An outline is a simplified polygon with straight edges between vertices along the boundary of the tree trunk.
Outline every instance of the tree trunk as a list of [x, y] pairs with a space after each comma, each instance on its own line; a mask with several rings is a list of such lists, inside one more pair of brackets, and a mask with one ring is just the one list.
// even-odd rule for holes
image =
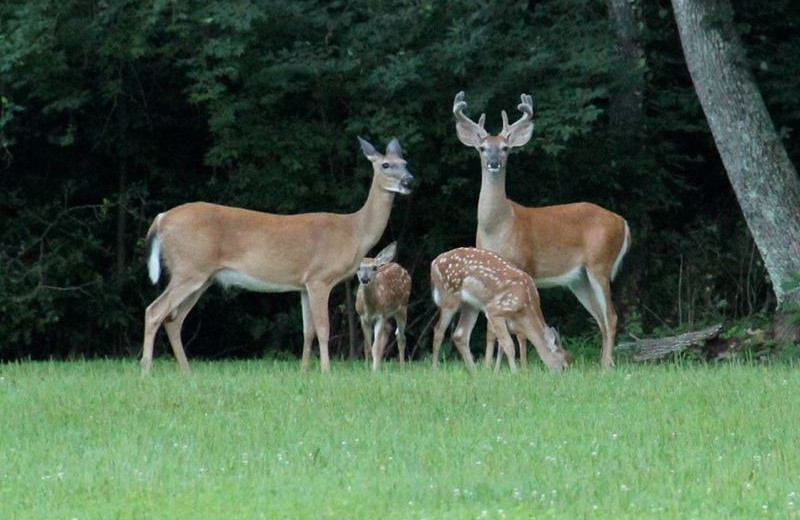
[[769, 274], [780, 312], [800, 303], [800, 287], [791, 287], [793, 279], [800, 271], [800, 180], [775, 129], [747, 62], [744, 48], [734, 28], [733, 11], [729, 0], [671, 0], [688, 68], [721, 157], [749, 228]]

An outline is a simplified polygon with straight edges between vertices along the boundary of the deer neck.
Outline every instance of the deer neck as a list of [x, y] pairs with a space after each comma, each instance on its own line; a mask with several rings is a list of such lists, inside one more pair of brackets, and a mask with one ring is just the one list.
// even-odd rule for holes
[[490, 173], [484, 165], [478, 206], [478, 229], [485, 233], [491, 233], [501, 227], [509, 221], [513, 214], [510, 202], [506, 195], [505, 178], [505, 167], [499, 173]]
[[395, 194], [380, 187], [375, 175], [366, 202], [354, 215], [356, 239], [358, 240], [358, 258], [363, 258], [382, 236], [389, 219]]

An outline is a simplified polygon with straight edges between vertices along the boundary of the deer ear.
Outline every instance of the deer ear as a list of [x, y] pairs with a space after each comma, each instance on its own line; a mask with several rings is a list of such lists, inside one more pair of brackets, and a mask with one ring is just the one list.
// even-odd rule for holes
[[519, 147], [525, 145], [531, 138], [533, 133], [534, 127], [533, 123], [529, 121], [528, 123], [520, 127], [514, 129], [514, 131], [509, 134], [507, 138], [507, 143], [509, 147]]
[[397, 138], [393, 138], [387, 146], [386, 151], [386, 155], [394, 155], [398, 157], [402, 158], [402, 151], [401, 146]]
[[393, 242], [381, 250], [375, 258], [375, 260], [378, 265], [382, 265], [390, 262], [394, 259], [396, 252], [396, 242]]
[[377, 151], [372, 144], [358, 136], [356, 136], [361, 146], [361, 148], [366, 157], [371, 161], [375, 160], [375, 158], [379, 155]]
[[558, 349], [561, 345], [560, 336], [556, 329], [552, 327], [544, 326], [544, 332], [545, 340], [550, 351], [554, 351]]
[[474, 147], [479, 145], [481, 140], [481, 136], [469, 125], [458, 122], [456, 125], [457, 135], [462, 144], [469, 147]]

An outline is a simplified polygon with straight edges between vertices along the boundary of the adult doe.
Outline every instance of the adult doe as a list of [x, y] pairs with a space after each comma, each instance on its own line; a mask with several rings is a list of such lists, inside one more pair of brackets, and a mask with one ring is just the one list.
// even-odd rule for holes
[[304, 341], [301, 367], [308, 368], [312, 341], [316, 336], [319, 341], [321, 371], [329, 371], [329, 327], [328, 300], [331, 289], [342, 280], [354, 274], [361, 260], [381, 237], [388, 221], [395, 194], [408, 194], [413, 177], [407, 170], [399, 142], [394, 138], [388, 145], [385, 154], [381, 154], [369, 143], [359, 137], [361, 149], [374, 168], [372, 184], [366, 201], [361, 209], [351, 214], [319, 213], [280, 215], [199, 202], [179, 206], [157, 216], [147, 234], [148, 263], [150, 279], [154, 284], [159, 280], [162, 260], [171, 275], [165, 291], [146, 308], [141, 366], [145, 373], [150, 369], [156, 332], [163, 323], [180, 368], [190, 370], [181, 339], [181, 329], [185, 318], [200, 297], [213, 282], [260, 292], [300, 291], [301, 298]]

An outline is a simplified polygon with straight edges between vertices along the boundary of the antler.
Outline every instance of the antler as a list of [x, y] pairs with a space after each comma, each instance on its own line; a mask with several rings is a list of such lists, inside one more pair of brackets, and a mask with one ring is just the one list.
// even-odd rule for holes
[[532, 125], [530, 122], [533, 117], [533, 113], [532, 96], [523, 93], [521, 96], [521, 102], [517, 108], [524, 114], [515, 123], [509, 126], [507, 114], [504, 110], [501, 112], [503, 123], [503, 128], [501, 135], [506, 138], [518, 131], [526, 125], [531, 125], [529, 132], [532, 132]]
[[468, 137], [472, 134], [480, 139], [484, 138], [489, 134], [484, 128], [485, 114], [482, 114], [477, 124], [464, 114], [464, 110], [467, 105], [464, 100], [465, 94], [462, 90], [454, 97], [453, 112], [457, 120], [457, 129], [459, 136]]

